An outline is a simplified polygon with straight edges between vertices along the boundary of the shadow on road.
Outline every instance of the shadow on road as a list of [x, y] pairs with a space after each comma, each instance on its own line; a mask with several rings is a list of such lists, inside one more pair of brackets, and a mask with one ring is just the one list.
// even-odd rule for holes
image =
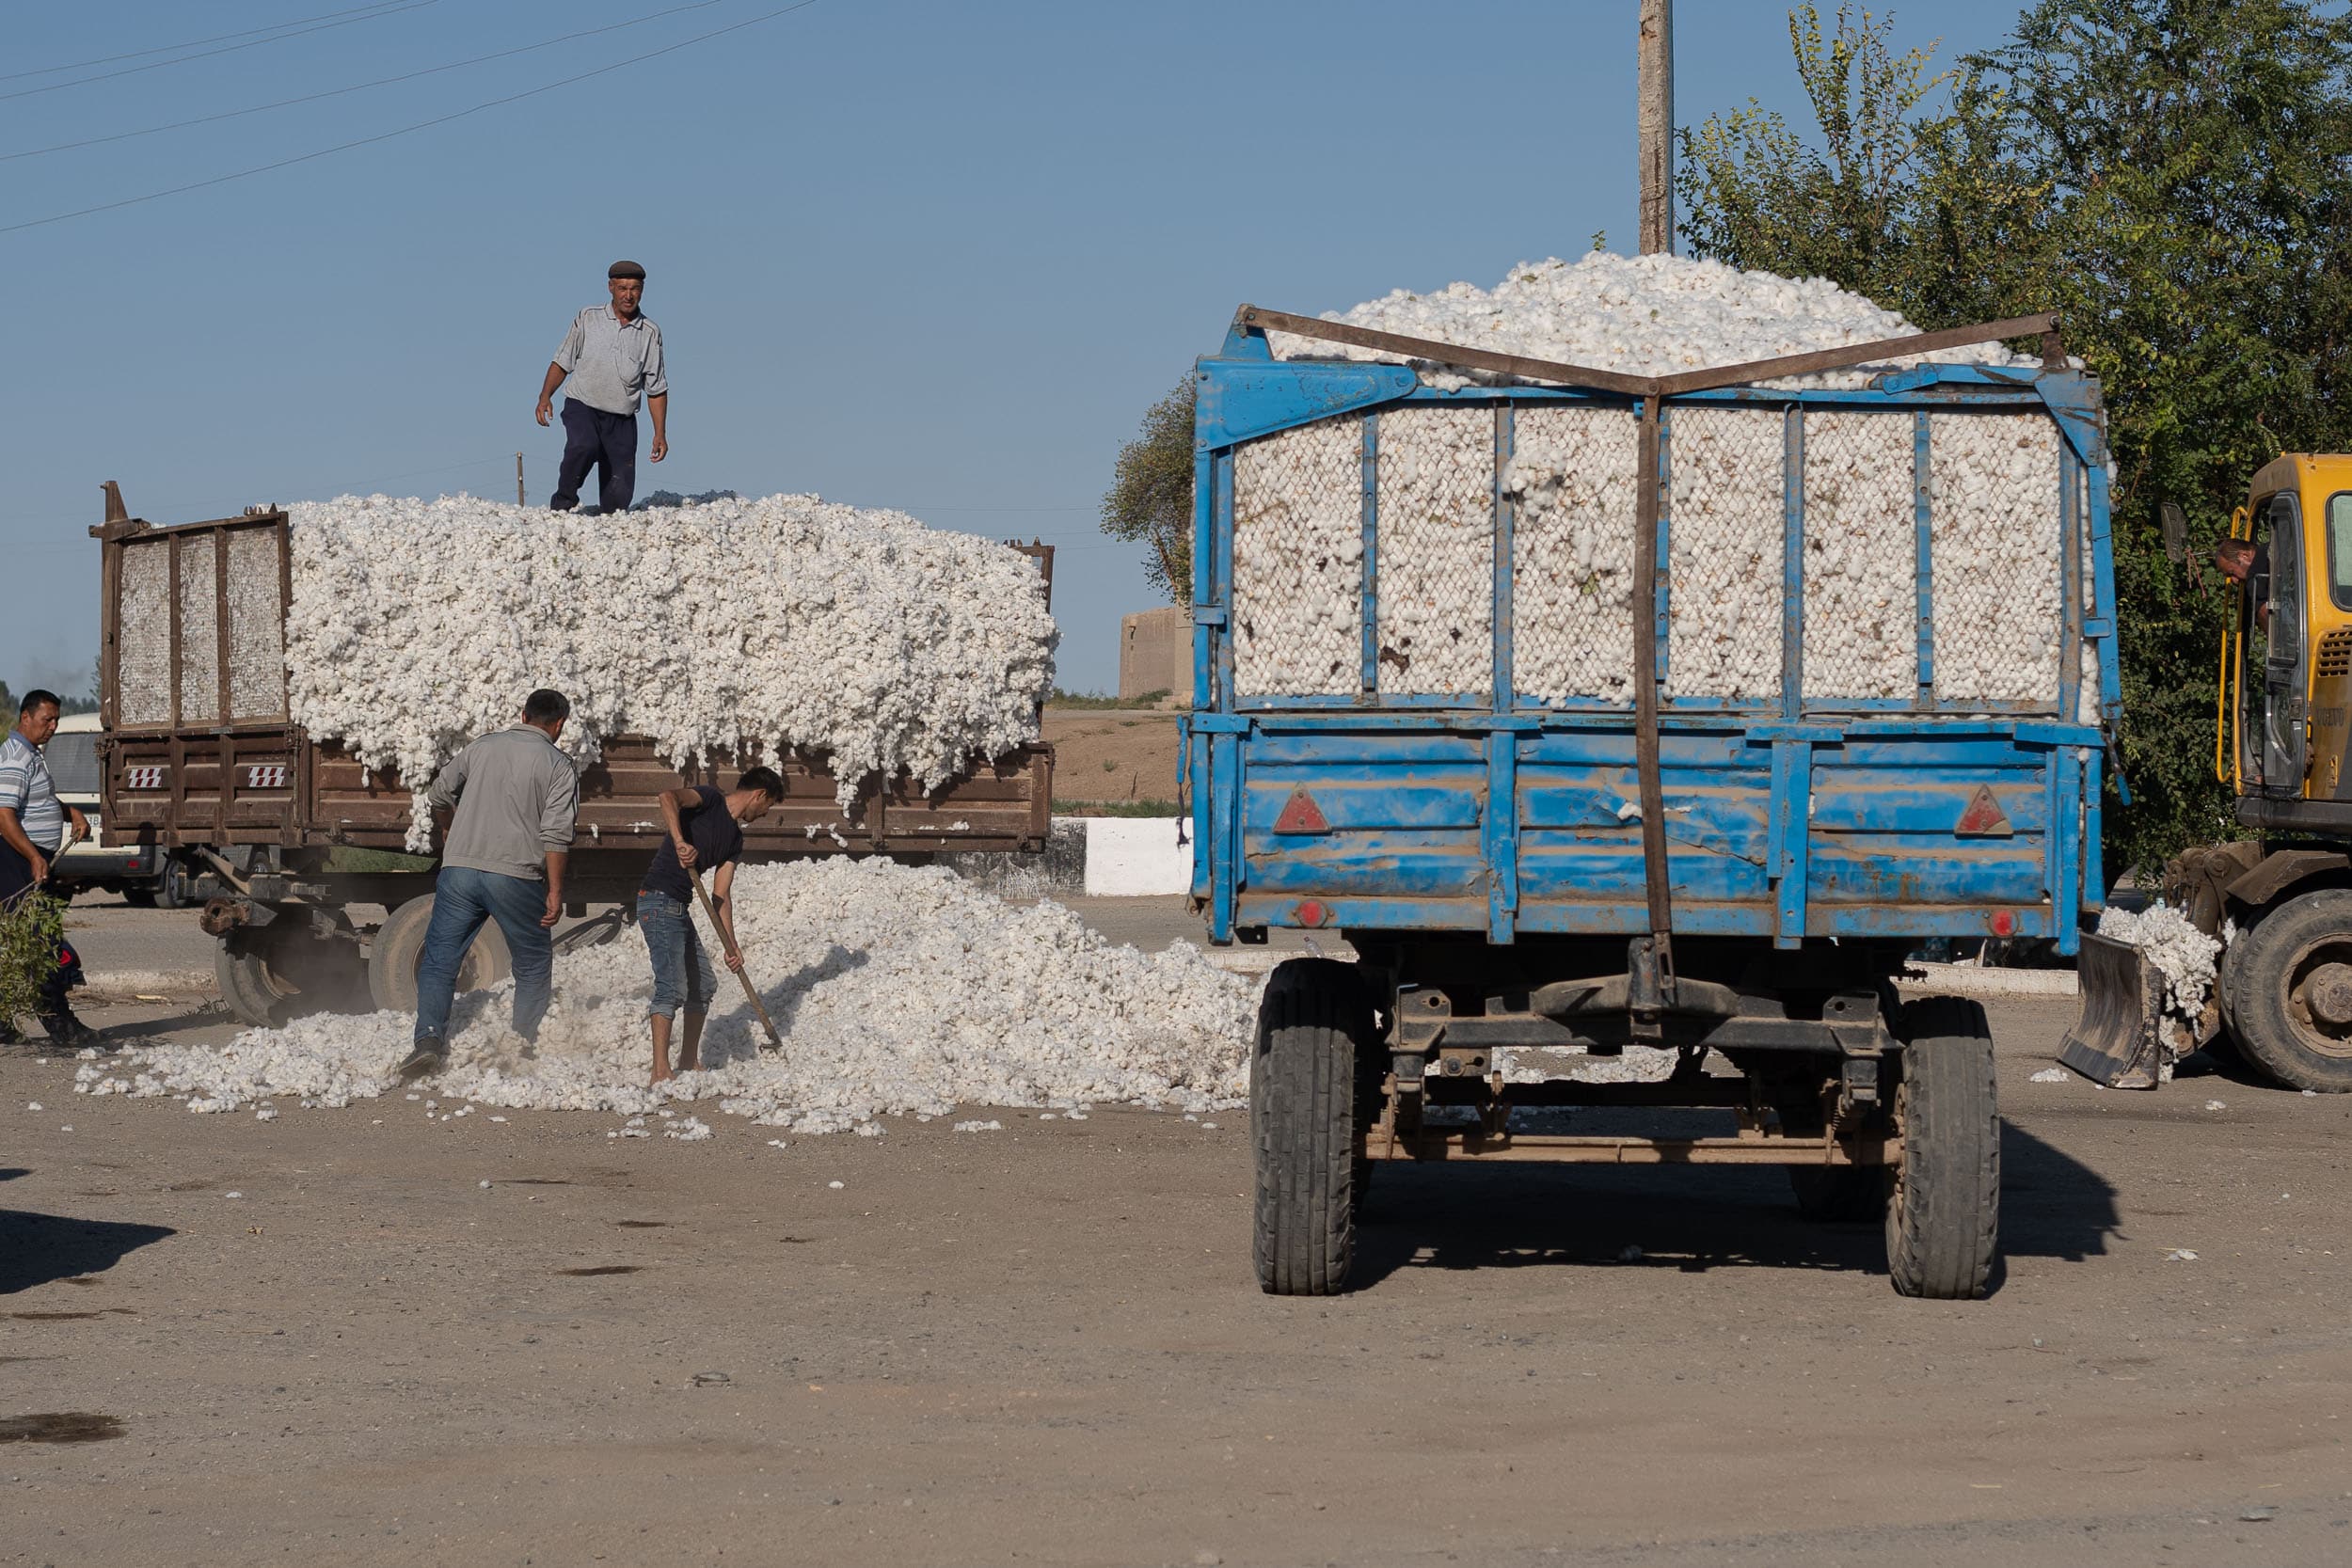
[[175, 1234], [171, 1228], [158, 1226], [88, 1220], [14, 1210], [0, 1210], [0, 1295], [15, 1294], [58, 1279], [101, 1273], [133, 1251]]
[[[1646, 1267], [1695, 1272], [1729, 1267], [1827, 1269], [1884, 1275], [1887, 1269], [1880, 1225], [1808, 1222], [1800, 1216], [1782, 1168], [1489, 1165], [1457, 1163], [1444, 1166], [1389, 1164], [1379, 1168], [1359, 1223], [1353, 1288], [1365, 1289], [1405, 1268]], [[2030, 1133], [2004, 1124], [2001, 1241], [2003, 1255], [2078, 1260], [2102, 1254], [2120, 1219], [2114, 1188], [2094, 1171]], [[2006, 1272], [1996, 1263], [1992, 1289], [1998, 1291]]]

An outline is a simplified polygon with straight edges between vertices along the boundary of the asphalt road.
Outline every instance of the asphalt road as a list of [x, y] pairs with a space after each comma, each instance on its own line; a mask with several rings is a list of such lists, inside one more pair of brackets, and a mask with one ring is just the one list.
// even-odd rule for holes
[[[884, 1138], [791, 1137], [718, 1115], [710, 1142], [612, 1141], [612, 1116], [511, 1112], [438, 1123], [400, 1098], [262, 1120], [71, 1094], [69, 1066], [29, 1047], [0, 1057], [0, 1419], [65, 1412], [107, 1418], [119, 1435], [81, 1444], [0, 1443], [8, 1508], [0, 1562], [316, 1562], [1303, 1563], [2338, 1563], [2352, 1559], [2351, 1100], [2306, 1098], [2207, 1075], [2138, 1096], [2032, 1081], [2072, 1014], [2071, 1001], [1994, 1004], [2007, 1132], [2000, 1288], [1980, 1304], [1905, 1302], [1888, 1289], [1874, 1231], [1801, 1223], [1776, 1170], [1386, 1169], [1371, 1199], [1355, 1293], [1324, 1302], [1263, 1298], [1248, 1273], [1248, 1125], [1103, 1108], [1083, 1124], [1001, 1111], [1002, 1133], [897, 1121]], [[94, 1007], [112, 1036], [224, 1039], [218, 1018], [180, 1007]]]

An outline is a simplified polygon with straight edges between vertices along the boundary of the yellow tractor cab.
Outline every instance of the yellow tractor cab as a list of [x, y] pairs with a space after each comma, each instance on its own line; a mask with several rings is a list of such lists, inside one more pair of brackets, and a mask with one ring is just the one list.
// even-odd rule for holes
[[2254, 564], [2243, 586], [2233, 584], [2233, 612], [2224, 634], [2217, 752], [2217, 770], [2238, 797], [2237, 818], [2249, 828], [2352, 834], [2352, 759], [2345, 752], [2352, 736], [2352, 457], [2288, 454], [2272, 461], [2254, 476], [2246, 504], [2233, 517], [2232, 537], [2255, 544]]
[[[2168, 1013], [2168, 979], [2139, 947], [2087, 933], [2079, 958], [2083, 1010], [2059, 1056], [2066, 1065], [2109, 1086], [2152, 1087], [2166, 1080], [2176, 1058], [2221, 1038], [2249, 1066], [2289, 1088], [2352, 1093], [2352, 455], [2286, 454], [2262, 467], [2232, 521], [2225, 555], [2236, 561], [2221, 647], [2215, 754], [2217, 776], [2233, 789], [2237, 820], [2261, 837], [2190, 847], [2166, 865], [2162, 897], [2220, 945], [2217, 977], [2198, 1018]], [[2169, 552], [2185, 562], [2185, 516], [2168, 504], [2164, 521]]]

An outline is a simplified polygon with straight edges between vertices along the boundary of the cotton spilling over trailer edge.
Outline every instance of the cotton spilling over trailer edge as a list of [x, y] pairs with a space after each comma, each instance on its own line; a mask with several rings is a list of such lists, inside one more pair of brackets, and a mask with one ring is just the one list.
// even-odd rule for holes
[[[243, 1022], [266, 1026], [324, 1006], [411, 1008], [438, 848], [421, 794], [438, 766], [475, 735], [511, 723], [532, 687], [554, 685], [575, 705], [564, 743], [581, 765], [580, 801], [565, 887], [568, 914], [616, 906], [557, 938], [560, 950], [612, 939], [629, 914], [638, 880], [663, 831], [657, 796], [688, 782], [730, 785], [740, 768], [763, 761], [784, 776], [788, 797], [745, 834], [749, 861], [850, 853], [924, 861], [946, 852], [1041, 850], [1049, 833], [1053, 752], [1038, 737], [1052, 666], [1051, 546], [1009, 546], [924, 528], [912, 518], [787, 496], [605, 517], [566, 517], [460, 497], [430, 502], [356, 498], [165, 528], [131, 516], [110, 481], [102, 540], [102, 806], [105, 843], [157, 845], [198, 870], [224, 1000]], [[461, 991], [488, 987], [511, 973], [504, 941], [492, 924], [476, 940], [458, 979]], [[380, 926], [355, 922], [354, 905], [387, 909]]]
[[[2119, 708], [2104, 418], [2096, 384], [2061, 354], [2054, 317], [1832, 347], [1715, 370], [1594, 369], [1243, 307], [1219, 352], [1198, 362], [1194, 706], [1182, 752], [1199, 845], [1193, 893], [1215, 942], [1262, 942], [1271, 927], [1343, 932], [1359, 960], [1293, 959], [1273, 974], [1257, 1037], [1255, 1264], [1269, 1292], [1335, 1292], [1350, 1268], [1355, 1210], [1377, 1162], [1467, 1160], [1784, 1164], [1808, 1215], [1883, 1218], [1892, 1283], [1906, 1295], [1980, 1295], [1994, 1260], [1999, 1148], [1992, 1044], [1977, 1003], [1897, 995], [1906, 955], [1928, 938], [2045, 937], [2071, 954], [2098, 895], [2102, 767]], [[1737, 1116], [1736, 1137], [1651, 1138], [1534, 1133], [1512, 1125], [1517, 1108], [1590, 1104], [1715, 1107]], [[1644, 1051], [1678, 1065], [1656, 1083], [1593, 1083], [1595, 1058]], [[2041, 357], [2019, 359], [1995, 340], [2040, 339]], [[1925, 362], [1976, 343], [1978, 363]]]

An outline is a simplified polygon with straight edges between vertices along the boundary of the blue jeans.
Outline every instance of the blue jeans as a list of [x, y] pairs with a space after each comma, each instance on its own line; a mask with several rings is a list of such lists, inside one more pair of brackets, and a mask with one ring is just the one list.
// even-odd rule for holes
[[639, 924], [646, 941], [653, 967], [654, 990], [647, 1015], [675, 1019], [681, 1007], [691, 1013], [707, 1013], [717, 988], [715, 974], [686, 903], [658, 891], [639, 890], [637, 909]]
[[515, 983], [514, 1029], [526, 1039], [534, 1039], [550, 1000], [553, 932], [539, 924], [546, 908], [547, 885], [544, 881], [458, 866], [444, 866], [438, 874], [432, 917], [425, 935], [418, 969], [419, 1006], [415, 1036], [420, 1041], [429, 1037], [445, 1039], [456, 978], [466, 953], [485, 921], [496, 920], [511, 952]]

